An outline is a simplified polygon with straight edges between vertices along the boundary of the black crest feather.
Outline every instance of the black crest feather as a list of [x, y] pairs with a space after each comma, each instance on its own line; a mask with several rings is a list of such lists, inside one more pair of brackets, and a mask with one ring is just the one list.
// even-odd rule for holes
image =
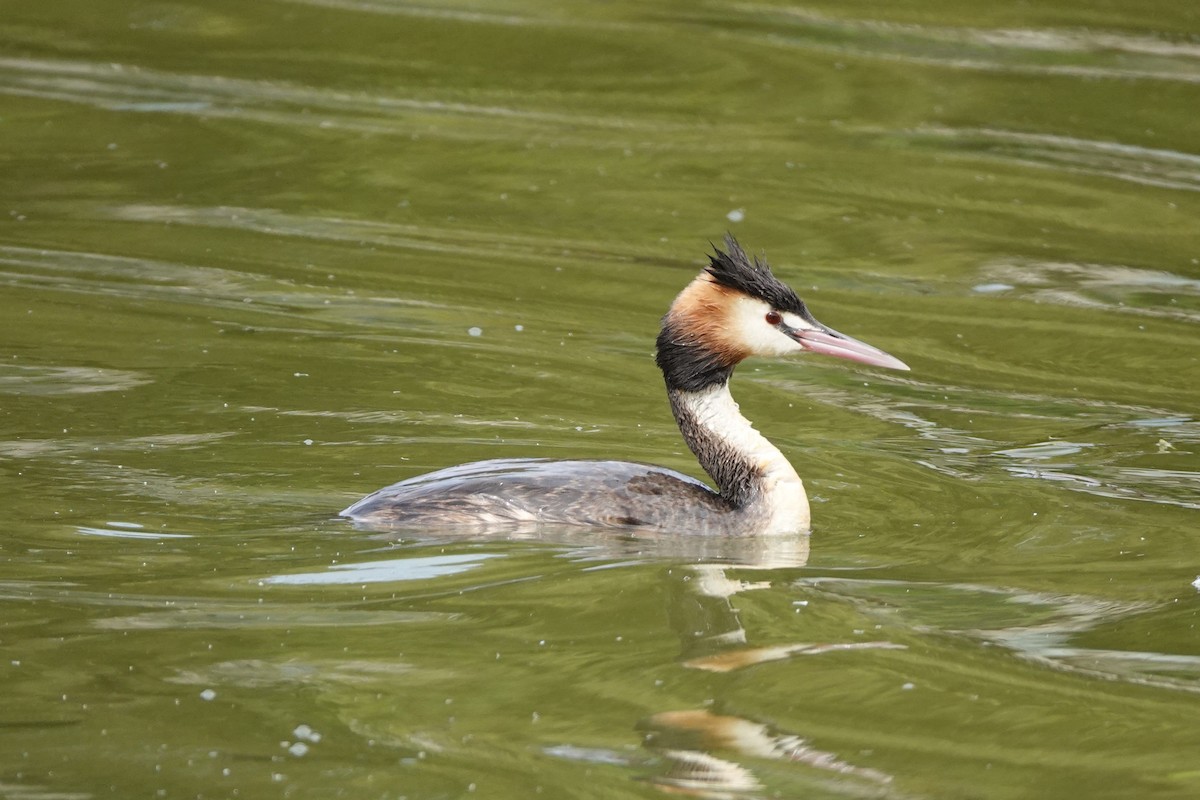
[[764, 301], [777, 310], [794, 313], [806, 319], [811, 317], [804, 303], [792, 289], [774, 276], [768, 264], [757, 257], [749, 258], [732, 234], [726, 234], [724, 241], [727, 253], [714, 246], [714, 254], [710, 256], [710, 263], [705, 271], [719, 284]]

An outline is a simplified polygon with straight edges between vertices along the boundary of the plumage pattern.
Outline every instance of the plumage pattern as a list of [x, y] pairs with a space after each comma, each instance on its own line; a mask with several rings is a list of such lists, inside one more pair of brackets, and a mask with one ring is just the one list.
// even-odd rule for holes
[[485, 526], [507, 523], [544, 523], [612, 527], [647, 527], [705, 532], [705, 519], [717, 523], [729, 513], [731, 507], [721, 496], [694, 478], [660, 467], [629, 462], [593, 460], [495, 459], [452, 467], [412, 478], [373, 493], [340, 513], [379, 526], [397, 527], [406, 525]]

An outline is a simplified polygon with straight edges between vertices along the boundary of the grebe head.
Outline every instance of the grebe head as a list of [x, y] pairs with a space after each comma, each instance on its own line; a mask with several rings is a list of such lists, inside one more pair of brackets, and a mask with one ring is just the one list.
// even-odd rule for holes
[[715, 247], [708, 267], [679, 294], [665, 317], [657, 343], [657, 360], [670, 388], [693, 392], [726, 382], [736, 365], [747, 356], [782, 356], [809, 352], [825, 354], [875, 366], [909, 370], [903, 362], [870, 345], [820, 324], [793, 290], [774, 276], [768, 265], [757, 257], [750, 259], [731, 235], [725, 236], [726, 253]]

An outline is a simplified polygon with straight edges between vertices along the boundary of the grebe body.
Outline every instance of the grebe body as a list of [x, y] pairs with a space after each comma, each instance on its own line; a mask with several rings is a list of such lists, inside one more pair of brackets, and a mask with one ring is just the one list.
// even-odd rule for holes
[[456, 466], [409, 479], [372, 493], [340, 513], [368, 527], [493, 526], [538, 523], [609, 527], [642, 527], [686, 533], [734, 535], [779, 534], [807, 530], [811, 519], [804, 485], [791, 464], [741, 413], [727, 388], [735, 366], [747, 356], [784, 356], [813, 351], [881, 367], [909, 369], [895, 357], [819, 324], [793, 290], [775, 278], [764, 261], [748, 258], [734, 238], [726, 236], [726, 253], [716, 248], [707, 268], [678, 295], [664, 318], [657, 342], [656, 362], [662, 370], [672, 411], [685, 441], [717, 486], [716, 491], [692, 477], [660, 467], [632, 462], [593, 460], [497, 459]]
[[[495, 525], [526, 522], [592, 526], [650, 526], [664, 530], [710, 516], [720, 517], [724, 509], [719, 496], [701, 481], [661, 467], [631, 462], [595, 460], [495, 459], [451, 467], [406, 480], [376, 492], [342, 512], [343, 516], [395, 525], [429, 522], [431, 517], [441, 524], [470, 525]], [[678, 518], [679, 509], [688, 509], [684, 518]]]

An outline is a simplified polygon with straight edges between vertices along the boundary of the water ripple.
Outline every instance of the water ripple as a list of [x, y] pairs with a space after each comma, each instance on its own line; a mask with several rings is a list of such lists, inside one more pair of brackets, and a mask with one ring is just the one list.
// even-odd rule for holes
[[[338, 324], [379, 325], [379, 320], [357, 318], [364, 306], [394, 308], [398, 306], [426, 309], [437, 307], [429, 302], [391, 297], [359, 297], [346, 290], [331, 290], [327, 285], [309, 286], [290, 280], [220, 268], [99, 253], [0, 245], [0, 285], [55, 292], [66, 292], [164, 304], [192, 304], [222, 309], [233, 317], [305, 318], [305, 334], [314, 334], [313, 312], [338, 315]], [[0, 392], [65, 392], [71, 380], [75, 390], [107, 391], [148, 382], [132, 373], [50, 366], [9, 368], [7, 376], [0, 373]], [[236, 210], [196, 209], [191, 215], [209, 224], [282, 234], [284, 230], [255, 222], [254, 214], [242, 220]], [[121, 209], [114, 214], [123, 218], [143, 218], [142, 214], [162, 213], [160, 220], [170, 219], [169, 209]], [[328, 236], [338, 227], [336, 219], [324, 226]], [[223, 325], [237, 324], [214, 318], [215, 323]]]
[[531, 260], [558, 265], [566, 257], [585, 257], [589, 259], [627, 260], [600, 240], [556, 238], [486, 230], [474, 231], [464, 227], [442, 228], [431, 225], [415, 225], [329, 216], [314, 216], [288, 213], [273, 209], [224, 206], [121, 205], [102, 209], [103, 216], [122, 221], [169, 223], [247, 231], [274, 236], [283, 236], [359, 245], [368, 244], [395, 249], [441, 253], [493, 260], [506, 257], [520, 258], [524, 263]]
[[544, 23], [542, 19], [530, 16], [522, 16], [459, 8], [438, 8], [407, 3], [386, 2], [379, 0], [283, 0], [295, 4], [353, 12], [429, 18], [477, 24], [486, 24], [512, 26], [525, 26], [533, 24]]
[[426, 580], [459, 574], [481, 566], [485, 560], [501, 556], [493, 553], [473, 553], [397, 559], [348, 564], [336, 564], [329, 567], [327, 571], [297, 574], [274, 575], [263, 579], [260, 583], [276, 585], [358, 585], [372, 583]]
[[[914, 463], [958, 480], [981, 481], [1000, 473], [1014, 478], [1040, 480], [1070, 490], [1108, 498], [1142, 501], [1185, 508], [1200, 508], [1200, 472], [1184, 468], [1192, 446], [1200, 442], [1200, 421], [1159, 409], [1108, 402], [923, 383], [905, 377], [887, 380], [890, 396], [878, 397], [854, 388], [778, 383], [815, 400], [907, 428], [928, 443]], [[1031, 420], [1072, 431], [1069, 438], [1021, 442], [1019, 423]], [[1012, 438], [1004, 441], [950, 425], [954, 418], [963, 418], [964, 425], [975, 419], [1008, 418], [1012, 424], [1003, 427], [988, 423], [987, 431], [1007, 431]], [[1146, 459], [1161, 459], [1161, 465], [1145, 466]], [[897, 444], [911, 455], [912, 444]], [[1037, 431], [1044, 433], [1048, 426], [1040, 423]]]
[[[522, 126], [582, 126], [606, 130], [646, 128], [645, 123], [623, 117], [534, 110], [443, 99], [421, 99], [314, 87], [278, 81], [252, 80], [212, 75], [178, 74], [124, 64], [40, 59], [0, 58], [0, 93], [83, 104], [108, 110], [182, 114], [235, 118], [307, 128], [339, 128], [365, 132], [413, 134], [413, 118], [456, 118], [455, 129], [439, 129], [440, 136], [497, 138], [499, 122]], [[467, 132], [463, 127], [471, 119], [484, 124]]]
[[133, 371], [105, 368], [70, 366], [0, 364], [0, 394], [40, 396], [87, 394], [102, 392], [124, 391], [151, 383], [151, 379]]
[[904, 595], [909, 623], [916, 629], [950, 632], [1002, 645], [1023, 658], [1057, 670], [1192, 693], [1200, 693], [1200, 657], [1184, 653], [1168, 653], [1083, 646], [1078, 640], [1106, 626], [1154, 610], [1154, 603], [1039, 592], [978, 584], [952, 584], [815, 577], [802, 579], [796, 584], [814, 586], [827, 593], [869, 601], [891, 622], [894, 597]]
[[1121, 265], [1057, 262], [1028, 259], [1009, 259], [984, 265], [981, 269], [983, 279], [1007, 284], [1012, 292], [1010, 296], [1059, 305], [1087, 308], [1196, 323], [1200, 322], [1200, 281], [1165, 271], [1143, 269]]
[[1107, 177], [1149, 186], [1200, 192], [1200, 155], [1161, 148], [1151, 148], [1117, 142], [1049, 134], [984, 128], [956, 128], [936, 126], [923, 126], [901, 133], [912, 141], [936, 140], [941, 149], [955, 148], [1024, 165], [1054, 169], [1073, 174]]
[[1099, 31], [1038, 29], [994, 29], [906, 24], [880, 20], [835, 18], [802, 8], [785, 9], [759, 4], [737, 5], [749, 21], [767, 22], [766, 32], [747, 35], [775, 45], [955, 69], [1100, 79], [1132, 79], [1200, 83], [1200, 45], [1151, 36]]

